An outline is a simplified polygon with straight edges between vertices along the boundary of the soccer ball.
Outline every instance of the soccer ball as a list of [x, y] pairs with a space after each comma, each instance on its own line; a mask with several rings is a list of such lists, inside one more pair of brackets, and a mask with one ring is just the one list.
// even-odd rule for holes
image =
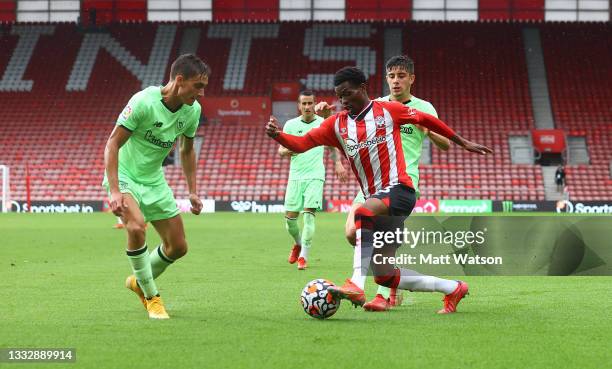
[[318, 319], [325, 319], [334, 315], [340, 306], [341, 300], [336, 300], [328, 291], [328, 287], [335, 285], [331, 282], [324, 279], [317, 279], [311, 281], [306, 285], [301, 294], [301, 301], [304, 311], [311, 316]]

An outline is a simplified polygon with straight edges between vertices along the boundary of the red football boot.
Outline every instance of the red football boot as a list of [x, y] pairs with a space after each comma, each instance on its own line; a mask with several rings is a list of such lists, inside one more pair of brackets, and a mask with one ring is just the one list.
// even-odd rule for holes
[[445, 296], [443, 300], [444, 304], [444, 308], [438, 311], [439, 314], [447, 314], [456, 312], [456, 308], [459, 303], [468, 293], [468, 286], [465, 282], [457, 281], [458, 285], [455, 290], [451, 293]]
[[301, 250], [301, 246], [295, 243], [290, 253], [288, 258], [288, 262], [291, 264], [294, 264], [297, 260]]
[[375, 298], [372, 300], [364, 304], [363, 307], [366, 311], [373, 311], [375, 312], [386, 311], [390, 310], [391, 306], [389, 300], [385, 299], [381, 294], [377, 294]]
[[341, 299], [346, 299], [350, 301], [354, 306], [363, 306], [366, 301], [364, 290], [359, 287], [353, 283], [350, 279], [346, 279], [345, 285], [341, 286], [331, 286], [327, 289], [332, 295], [333, 297]]

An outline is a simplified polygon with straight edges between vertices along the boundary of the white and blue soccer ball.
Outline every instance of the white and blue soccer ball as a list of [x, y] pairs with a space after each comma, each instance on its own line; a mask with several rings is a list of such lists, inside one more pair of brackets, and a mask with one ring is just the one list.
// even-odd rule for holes
[[328, 288], [335, 285], [331, 281], [324, 279], [316, 279], [309, 282], [302, 291], [301, 296], [301, 301], [304, 311], [311, 316], [318, 319], [325, 319], [334, 315], [339, 308], [341, 300], [335, 298], [329, 293]]

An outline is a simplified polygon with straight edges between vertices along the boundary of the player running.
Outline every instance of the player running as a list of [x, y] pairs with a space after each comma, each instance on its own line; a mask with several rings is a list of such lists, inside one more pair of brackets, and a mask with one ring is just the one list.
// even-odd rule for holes
[[[414, 67], [414, 61], [406, 55], [392, 56], [386, 63], [386, 79], [391, 95], [377, 99], [383, 101], [396, 101], [415, 109], [438, 117], [436, 110], [431, 103], [411, 95], [411, 87], [415, 80]], [[408, 174], [412, 180], [417, 200], [420, 196], [419, 187], [419, 163], [421, 155], [423, 141], [427, 137], [440, 149], [445, 151], [449, 149], [450, 143], [448, 139], [419, 125], [407, 124], [400, 127], [403, 152]], [[362, 306], [368, 311], [385, 311], [402, 304], [402, 293], [397, 293], [397, 289], [390, 289], [384, 286], [379, 286], [375, 298]], [[365, 201], [363, 194], [360, 190], [354, 200], [346, 221], [345, 230], [346, 237], [351, 245], [355, 247], [355, 227], [354, 218], [355, 212]], [[326, 102], [321, 102], [314, 107], [316, 112], [325, 118], [329, 116], [334, 107]], [[364, 285], [359, 287], [364, 289]]]
[[[278, 152], [281, 157], [289, 157], [291, 161], [289, 178], [286, 190], [284, 206], [286, 211], [285, 215], [286, 229], [295, 242], [289, 255], [288, 262], [293, 265], [297, 260], [297, 270], [303, 270], [307, 268], [308, 253], [311, 247], [315, 229], [315, 212], [322, 207], [323, 188], [325, 179], [324, 147], [317, 147], [300, 154], [294, 153], [280, 145]], [[312, 129], [320, 126], [323, 121], [321, 117], [314, 114], [314, 107], [315, 95], [310, 91], [302, 91], [298, 98], [298, 108], [302, 115], [287, 121], [283, 128], [283, 132], [297, 136], [303, 136]], [[336, 148], [330, 147], [330, 156], [334, 162], [336, 174], [342, 182], [347, 181], [347, 173], [340, 160]], [[303, 214], [303, 228], [301, 233], [297, 222], [301, 210]]]
[[[365, 293], [358, 285], [363, 285], [373, 252], [371, 245], [365, 244], [362, 250], [362, 235], [373, 233], [375, 216], [391, 216], [402, 220], [410, 214], [416, 202], [414, 186], [410, 177], [406, 173], [406, 167], [400, 134], [400, 127], [407, 124], [418, 124], [447, 138], [468, 151], [484, 155], [493, 151], [489, 148], [464, 139], [436, 117], [405, 106], [397, 102], [371, 101], [367, 93], [365, 73], [355, 67], [344, 67], [336, 73], [334, 79], [335, 92], [345, 110], [329, 117], [320, 126], [301, 137], [289, 135], [280, 131], [275, 118], [271, 117], [266, 126], [266, 133], [282, 145], [295, 152], [302, 152], [320, 145], [334, 146], [344, 151], [366, 200], [364, 204], [355, 211], [356, 243], [354, 250], [353, 275], [343, 286], [330, 288], [330, 292], [336, 297], [350, 300], [354, 304], [361, 306], [365, 303]], [[400, 269], [389, 263], [380, 264], [372, 263], [376, 283], [387, 287], [415, 291], [441, 292], [445, 295], [443, 308], [438, 313], [453, 313], [461, 299], [468, 293], [468, 287], [465, 282], [448, 280], [424, 275], [410, 269]], [[375, 250], [383, 257], [395, 256], [395, 248], [385, 247]]]
[[[164, 86], [151, 86], [133, 95], [120, 115], [106, 145], [104, 156], [105, 160], [105, 175], [103, 184], [109, 194], [112, 213], [121, 218], [127, 232], [127, 256], [134, 273], [126, 279], [126, 286], [137, 294], [152, 319], [169, 319], [159, 294], [155, 281], [169, 265], [186, 254], [187, 248], [183, 224], [174, 196], [164, 177], [162, 163], [180, 136], [180, 152], [183, 169], [188, 187], [192, 213], [199, 214], [202, 209], [202, 203], [197, 193], [196, 178], [196, 158], [193, 142], [199, 122], [201, 107], [196, 98], [203, 96], [211, 71], [207, 64], [191, 53], [177, 57], [171, 66], [170, 81]], [[149, 254], [145, 238], [145, 222], [151, 222], [163, 242]]]

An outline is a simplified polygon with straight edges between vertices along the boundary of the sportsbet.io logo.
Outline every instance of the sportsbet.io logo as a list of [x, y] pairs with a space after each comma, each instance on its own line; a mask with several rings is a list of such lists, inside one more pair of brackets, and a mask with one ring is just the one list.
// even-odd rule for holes
[[383, 142], [386, 142], [386, 136], [377, 136], [375, 138], [358, 143], [353, 140], [354, 139], [348, 138], [345, 141], [346, 152], [348, 156], [352, 157], [356, 156], [359, 150], [363, 148], [368, 148]]
[[358, 145], [357, 144], [353, 139], [347, 138], [345, 141], [345, 145], [347, 154], [351, 157], [354, 157], [357, 153], [357, 149]]

